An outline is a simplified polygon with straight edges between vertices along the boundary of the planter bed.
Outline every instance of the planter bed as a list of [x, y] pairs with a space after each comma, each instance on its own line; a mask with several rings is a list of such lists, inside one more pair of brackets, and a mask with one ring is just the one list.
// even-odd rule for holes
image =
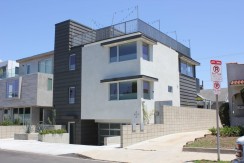
[[43, 142], [56, 143], [60, 143], [69, 144], [69, 133], [63, 133], [61, 134], [42, 134], [44, 135], [39, 134], [38, 136], [38, 140]]
[[30, 134], [24, 133], [15, 133], [14, 135], [14, 139], [17, 140], [38, 140], [38, 133], [28, 133]]

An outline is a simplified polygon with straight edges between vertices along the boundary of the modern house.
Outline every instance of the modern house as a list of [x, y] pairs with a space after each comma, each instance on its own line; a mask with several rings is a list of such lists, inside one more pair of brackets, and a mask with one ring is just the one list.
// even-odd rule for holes
[[29, 122], [33, 124], [38, 124], [43, 122], [47, 123], [47, 120], [51, 113], [50, 109], [53, 107], [53, 51], [33, 56], [17, 60], [20, 66], [19, 69], [19, 76], [11, 76], [7, 78], [0, 80], [0, 122], [4, 120], [11, 120], [15, 122], [19, 122], [22, 124]]
[[[213, 89], [205, 89], [201, 90], [199, 91], [201, 92], [197, 93], [197, 97], [196, 102], [197, 100], [197, 107], [199, 108], [212, 109], [216, 109], [216, 97], [213, 91]], [[220, 93], [218, 96], [218, 106], [220, 106], [224, 103], [228, 102], [228, 88], [221, 88]]]
[[0, 80], [5, 78], [14, 77], [19, 74], [19, 63], [15, 62], [17, 61], [8, 60], [6, 61], [0, 62]]
[[231, 125], [235, 126], [239, 126], [244, 125], [244, 72], [243, 74], [244, 68], [244, 64], [232, 63], [228, 63], [226, 64], [227, 70], [228, 89], [229, 97], [230, 117], [230, 121]]
[[80, 144], [103, 144], [104, 137], [120, 135], [120, 124], [144, 124], [143, 117], [146, 112], [151, 114], [150, 123], [157, 123], [158, 108], [162, 105], [170, 105], [177, 106], [196, 107], [196, 97], [199, 84], [196, 75], [195, 67], [200, 64], [191, 58], [190, 49], [177, 41], [139, 19], [129, 21], [96, 30], [71, 20], [69, 20], [56, 24], [55, 29], [54, 68], [54, 80], [53, 103], [57, 113], [57, 124], [68, 125], [68, 129], [71, 135], [71, 143]]

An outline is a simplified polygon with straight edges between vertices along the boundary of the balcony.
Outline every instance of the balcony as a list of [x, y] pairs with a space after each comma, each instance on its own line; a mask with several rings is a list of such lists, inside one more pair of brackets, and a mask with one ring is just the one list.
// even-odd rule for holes
[[143, 21], [139, 19], [136, 19], [128, 21], [122, 23], [95, 30], [79, 35], [75, 35], [72, 37], [71, 44], [72, 47], [88, 44], [94, 42], [103, 40], [129, 34], [139, 32], [150, 38], [151, 38], [175, 50], [180, 53], [190, 57], [190, 49], [184, 45], [153, 27]]

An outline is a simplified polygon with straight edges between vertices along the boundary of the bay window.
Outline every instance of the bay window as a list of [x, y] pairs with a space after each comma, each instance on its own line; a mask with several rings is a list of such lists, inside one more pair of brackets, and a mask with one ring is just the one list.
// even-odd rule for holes
[[131, 42], [133, 43], [129, 43], [116, 46], [112, 47], [110, 47], [110, 63], [115, 62], [119, 62], [128, 60], [132, 60], [137, 58], [137, 46], [136, 42]]
[[110, 89], [110, 94], [109, 96], [110, 100], [124, 100], [133, 99], [137, 99], [137, 81], [125, 81], [127, 82], [110, 83], [109, 87]]

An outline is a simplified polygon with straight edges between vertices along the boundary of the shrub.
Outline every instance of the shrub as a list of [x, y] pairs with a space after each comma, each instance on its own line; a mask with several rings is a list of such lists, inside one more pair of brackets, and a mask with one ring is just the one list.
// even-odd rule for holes
[[0, 123], [0, 126], [10, 126], [15, 124], [10, 120], [4, 120], [4, 121]]
[[217, 133], [217, 132], [216, 128], [212, 127], [214, 128], [210, 128], [209, 130], [211, 133], [211, 135], [216, 135]]
[[[225, 126], [227, 127], [220, 128], [220, 136], [223, 137], [238, 137], [243, 135], [244, 133], [244, 128], [240, 126], [231, 127]], [[213, 127], [214, 128], [209, 129], [209, 131], [210, 131], [212, 135], [217, 135], [217, 129]]]
[[220, 106], [219, 111], [220, 120], [221, 122], [224, 127], [226, 126], [230, 126], [229, 111], [229, 103], [224, 103]]
[[66, 130], [64, 129], [59, 129], [55, 130], [43, 130], [38, 133], [42, 135], [49, 134], [61, 134], [66, 133]]

